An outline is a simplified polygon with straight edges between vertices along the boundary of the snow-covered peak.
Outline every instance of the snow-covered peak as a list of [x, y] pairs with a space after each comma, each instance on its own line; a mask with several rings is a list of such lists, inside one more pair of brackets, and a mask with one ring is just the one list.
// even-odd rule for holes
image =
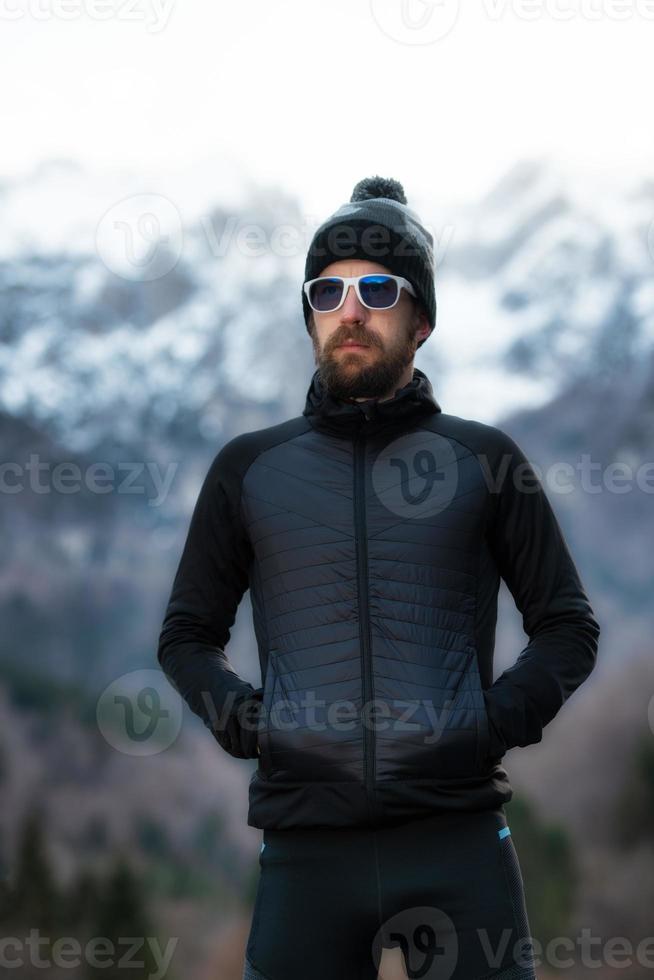
[[[302, 315], [300, 292], [306, 250], [319, 217], [305, 214], [299, 201], [284, 188], [255, 186], [233, 159], [200, 161], [193, 173], [135, 174], [123, 171], [92, 172], [70, 161], [46, 160], [29, 175], [0, 184], [0, 408], [54, 430], [58, 438], [79, 448], [93, 446], [108, 435], [129, 442], [181, 431], [219, 440], [233, 428], [262, 425], [300, 412], [314, 362]], [[416, 364], [428, 373], [444, 411], [493, 423], [518, 408], [542, 406], [573, 379], [619, 370], [651, 349], [654, 338], [654, 193], [650, 184], [625, 185], [605, 173], [579, 174], [553, 161], [520, 161], [479, 200], [455, 209], [421, 207], [419, 212], [437, 239], [437, 330], [416, 356]]]

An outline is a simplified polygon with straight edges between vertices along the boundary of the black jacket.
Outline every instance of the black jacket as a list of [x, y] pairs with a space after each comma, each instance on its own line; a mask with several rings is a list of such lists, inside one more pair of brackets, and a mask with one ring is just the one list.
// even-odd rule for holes
[[[157, 657], [172, 683], [231, 755], [243, 756], [232, 736], [236, 708], [252, 695], [262, 697], [257, 768], [250, 781], [248, 824], [263, 829], [383, 825], [444, 809], [482, 809], [510, 801], [513, 791], [500, 759], [508, 749], [541, 741], [543, 729], [595, 666], [600, 629], [541, 483], [515, 441], [496, 427], [442, 413], [425, 374], [414, 368], [413, 380], [387, 401], [350, 402], [332, 399], [314, 372], [302, 415], [271, 427], [237, 436], [217, 452], [200, 491], [161, 630]], [[511, 666], [493, 684], [493, 655], [500, 576], [505, 580], [523, 617], [528, 643]], [[257, 689], [237, 675], [224, 652], [240, 599], [249, 586], [263, 685]]]

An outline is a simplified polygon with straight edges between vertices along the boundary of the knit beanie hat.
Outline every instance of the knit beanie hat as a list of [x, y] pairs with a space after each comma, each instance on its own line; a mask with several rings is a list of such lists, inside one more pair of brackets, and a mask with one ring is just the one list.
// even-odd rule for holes
[[[408, 206], [403, 187], [398, 181], [374, 176], [359, 181], [354, 188], [349, 202], [344, 204], [319, 227], [314, 235], [306, 258], [304, 282], [317, 278], [328, 265], [339, 260], [357, 258], [382, 264], [394, 274], [403, 276], [409, 280], [415, 289], [418, 302], [427, 315], [432, 332], [436, 322], [435, 272], [432, 234], [422, 226], [416, 213]], [[308, 333], [311, 308], [303, 291], [302, 294], [304, 318]], [[425, 338], [416, 345], [421, 347]]]

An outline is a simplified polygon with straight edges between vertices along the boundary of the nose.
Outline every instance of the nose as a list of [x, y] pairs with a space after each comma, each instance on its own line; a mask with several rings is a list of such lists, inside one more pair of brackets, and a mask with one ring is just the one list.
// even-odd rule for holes
[[367, 308], [359, 301], [354, 285], [350, 285], [347, 289], [346, 295], [340, 311], [342, 322], [346, 323], [355, 322], [361, 322], [365, 320], [367, 312]]

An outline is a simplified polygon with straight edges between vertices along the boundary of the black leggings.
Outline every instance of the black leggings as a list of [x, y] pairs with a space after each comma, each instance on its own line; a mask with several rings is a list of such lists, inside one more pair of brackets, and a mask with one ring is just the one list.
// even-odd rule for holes
[[[479, 811], [443, 811], [399, 825], [377, 828], [264, 830], [258, 885], [246, 951], [244, 980], [376, 980], [383, 947], [393, 951], [387, 958], [403, 957], [405, 976], [422, 980], [536, 980], [521, 871], [504, 808]], [[392, 975], [403, 976], [402, 968]]]

